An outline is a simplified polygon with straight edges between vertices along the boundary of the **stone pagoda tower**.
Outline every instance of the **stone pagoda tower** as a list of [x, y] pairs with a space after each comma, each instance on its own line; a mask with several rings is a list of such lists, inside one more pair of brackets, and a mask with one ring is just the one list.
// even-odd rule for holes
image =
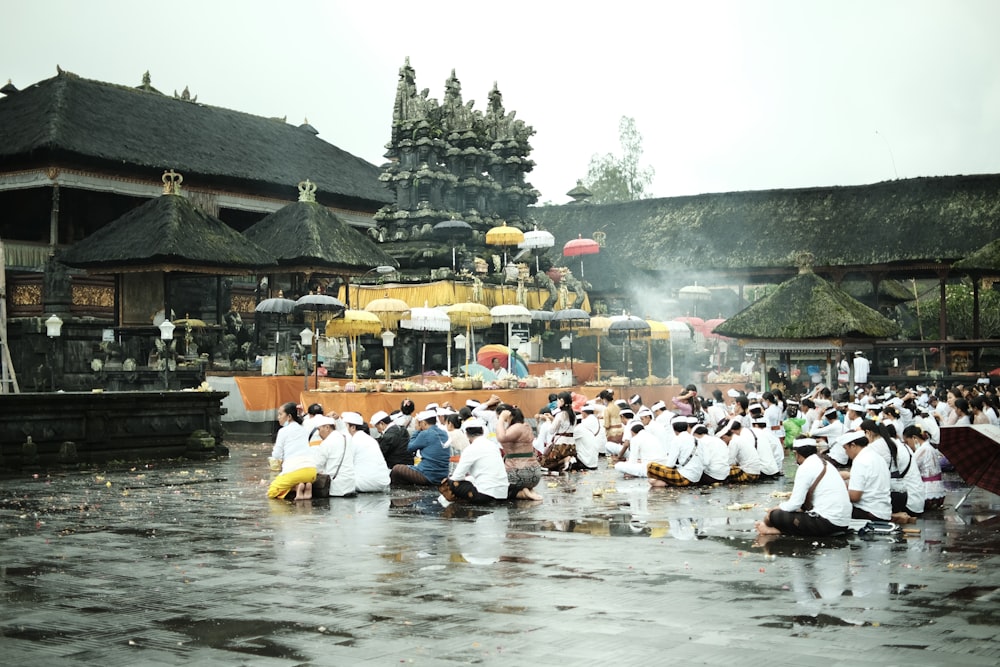
[[[486, 248], [484, 238], [487, 230], [504, 223], [526, 231], [532, 227], [527, 208], [538, 200], [538, 192], [524, 179], [535, 165], [530, 159], [532, 128], [504, 110], [501, 93], [494, 83], [485, 112], [473, 109], [474, 101], [463, 103], [461, 85], [453, 70], [446, 82], [443, 102], [430, 98], [428, 89], [417, 92], [414, 71], [407, 60], [399, 72], [390, 139], [380, 180], [393, 192], [396, 200], [376, 213], [377, 228], [373, 235], [404, 269], [426, 270], [453, 266], [452, 248], [459, 247], [460, 265], [468, 265], [474, 255], [483, 256], [497, 252]], [[465, 221], [470, 229], [435, 229], [435, 224], [455, 220]]]

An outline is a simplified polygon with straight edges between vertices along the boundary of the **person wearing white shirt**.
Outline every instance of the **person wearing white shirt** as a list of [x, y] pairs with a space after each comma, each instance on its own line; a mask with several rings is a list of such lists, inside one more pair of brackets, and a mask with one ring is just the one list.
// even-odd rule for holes
[[477, 418], [471, 418], [463, 423], [463, 429], [471, 442], [461, 453], [460, 458], [452, 474], [443, 481], [440, 486], [442, 493], [438, 500], [445, 505], [455, 502], [474, 504], [491, 504], [508, 497], [508, 474], [498, 445], [485, 437], [485, 423]]
[[761, 535], [782, 534], [814, 537], [835, 535], [846, 531], [852, 514], [852, 505], [848, 491], [836, 468], [818, 455], [815, 440], [808, 438], [795, 440], [793, 447], [798, 467], [796, 471], [791, 496], [784, 502], [766, 512], [763, 519], [754, 525]]
[[270, 484], [267, 494], [267, 498], [306, 500], [312, 497], [312, 484], [316, 478], [315, 462], [310, 450], [307, 433], [299, 421], [297, 406], [294, 402], [287, 402], [279, 408], [277, 420], [280, 426], [269, 462], [272, 469], [281, 472]]
[[824, 419], [818, 422], [814, 422], [807, 436], [816, 439], [826, 439], [826, 441], [831, 443], [845, 432], [845, 427], [844, 423], [840, 421], [838, 411], [834, 408], [830, 408], [824, 415]]
[[574, 427], [574, 434], [577, 452], [576, 457], [579, 464], [583, 467], [591, 470], [597, 468], [600, 454], [604, 449], [606, 442], [602, 443], [599, 439], [601, 426], [594, 413], [593, 405], [585, 405], [582, 412], [583, 416]]
[[854, 373], [854, 380], [855, 386], [867, 384], [868, 379], [868, 375], [870, 371], [870, 363], [868, 359], [864, 357], [863, 352], [859, 350], [855, 352], [853, 361]]
[[766, 478], [773, 478], [779, 475], [782, 470], [780, 461], [783, 462], [783, 458], [776, 460], [774, 456], [774, 449], [770, 432], [766, 427], [766, 422], [762, 419], [752, 421], [752, 427], [748, 430], [750, 437], [754, 440], [754, 445], [761, 463], [761, 468], [760, 475]]
[[[335, 422], [332, 418], [322, 415], [315, 415], [312, 420], [312, 425], [317, 429], [321, 442], [310, 447], [316, 463], [317, 475], [329, 476], [330, 484], [326, 494], [331, 497], [343, 497], [356, 495], [356, 481], [354, 469], [354, 455], [351, 443], [343, 434], [335, 429]], [[314, 495], [319, 496], [318, 490], [314, 484]]]
[[662, 441], [653, 434], [640, 423], [634, 423], [631, 427], [631, 442], [628, 452], [628, 460], [615, 463], [614, 468], [628, 478], [647, 477], [647, 464], [652, 461], [664, 461], [667, 456], [667, 450]]
[[381, 449], [380, 443], [368, 433], [362, 430], [356, 430], [353, 435], [349, 435], [354, 459], [354, 473], [357, 493], [379, 493], [387, 491], [390, 485], [390, 471]]
[[913, 521], [912, 517], [919, 516], [924, 512], [925, 492], [918, 466], [914, 464], [911, 450], [894, 437], [894, 433], [886, 424], [877, 424], [871, 421], [864, 421], [861, 429], [869, 441], [869, 449], [878, 453], [888, 465], [890, 474], [890, 498], [893, 521], [908, 523]]
[[891, 517], [890, 478], [889, 467], [879, 453], [869, 448], [868, 438], [863, 433], [844, 445], [852, 464], [850, 471], [841, 471], [841, 476], [846, 478], [849, 496], [853, 506], [851, 518], [884, 521], [889, 521]]
[[702, 484], [722, 483], [726, 481], [730, 472], [728, 445], [719, 438], [713, 435], [709, 435], [707, 425], [699, 424], [694, 427], [693, 436], [698, 442], [698, 454], [702, 460], [703, 467]]
[[672, 422], [674, 436], [667, 450], [666, 458], [662, 461], [652, 461], [647, 464], [647, 475], [650, 486], [654, 487], [677, 486], [687, 486], [699, 483], [704, 471], [702, 460], [697, 454], [698, 444], [688, 429], [698, 421], [693, 417], [678, 416]]
[[717, 436], [729, 447], [729, 461], [730, 471], [726, 481], [732, 483], [742, 483], [758, 481], [761, 469], [761, 462], [753, 441], [744, 430], [739, 419], [733, 419], [722, 423]]

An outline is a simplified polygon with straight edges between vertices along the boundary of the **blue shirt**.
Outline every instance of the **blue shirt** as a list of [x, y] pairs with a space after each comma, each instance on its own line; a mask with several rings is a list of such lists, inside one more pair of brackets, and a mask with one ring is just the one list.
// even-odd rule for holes
[[450, 448], [447, 444], [448, 436], [442, 429], [433, 426], [417, 433], [409, 442], [407, 448], [409, 452], [420, 452], [421, 460], [419, 464], [412, 466], [434, 484], [438, 484], [448, 476], [449, 468]]

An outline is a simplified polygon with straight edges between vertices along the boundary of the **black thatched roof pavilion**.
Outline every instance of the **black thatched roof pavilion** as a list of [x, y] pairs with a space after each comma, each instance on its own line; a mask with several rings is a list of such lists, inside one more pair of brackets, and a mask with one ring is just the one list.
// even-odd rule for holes
[[[759, 350], [763, 356], [769, 351], [782, 353], [799, 352], [826, 352], [829, 378], [831, 361], [830, 352], [863, 342], [893, 337], [899, 333], [900, 328], [896, 323], [851, 297], [846, 291], [820, 278], [807, 267], [802, 267], [796, 277], [780, 285], [771, 293], [715, 327], [714, 333], [739, 339], [744, 349]], [[766, 361], [760, 365], [766, 371]]]
[[170, 185], [169, 180], [181, 176], [170, 171], [162, 177], [167, 185], [164, 194], [134, 209], [62, 252], [58, 259], [68, 266], [85, 269], [93, 273], [158, 272], [180, 272], [232, 275], [250, 273], [275, 265], [270, 253], [218, 219], [198, 209], [187, 199], [180, 195], [179, 186]]
[[246, 238], [263, 248], [278, 266], [276, 270], [292, 273], [321, 273], [333, 275], [360, 275], [377, 266], [397, 266], [395, 260], [359, 231], [350, 227], [334, 213], [315, 201], [315, 184], [305, 180], [299, 184], [299, 200], [286, 206], [267, 216], [243, 232]]

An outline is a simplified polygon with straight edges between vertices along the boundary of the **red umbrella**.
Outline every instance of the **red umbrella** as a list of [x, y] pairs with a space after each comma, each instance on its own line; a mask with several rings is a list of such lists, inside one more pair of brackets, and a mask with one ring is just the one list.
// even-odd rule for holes
[[581, 273], [581, 279], [584, 275], [582, 257], [585, 255], [592, 255], [600, 253], [600, 247], [597, 241], [590, 239], [583, 239], [582, 235], [578, 235], [578, 239], [572, 240], [568, 242], [564, 245], [563, 254], [566, 257], [580, 257]]
[[703, 331], [707, 339], [708, 338], [724, 338], [719, 334], [715, 334], [713, 331], [715, 327], [720, 325], [725, 322], [725, 318], [714, 318], [705, 321], [703, 327]]
[[[996, 494], [1000, 494], [1000, 427], [991, 425], [964, 426], [944, 427], [940, 429], [940, 442], [938, 448], [947, 458], [961, 477], [970, 485], [976, 486]], [[965, 498], [956, 504], [956, 509], [964, 502]]]

